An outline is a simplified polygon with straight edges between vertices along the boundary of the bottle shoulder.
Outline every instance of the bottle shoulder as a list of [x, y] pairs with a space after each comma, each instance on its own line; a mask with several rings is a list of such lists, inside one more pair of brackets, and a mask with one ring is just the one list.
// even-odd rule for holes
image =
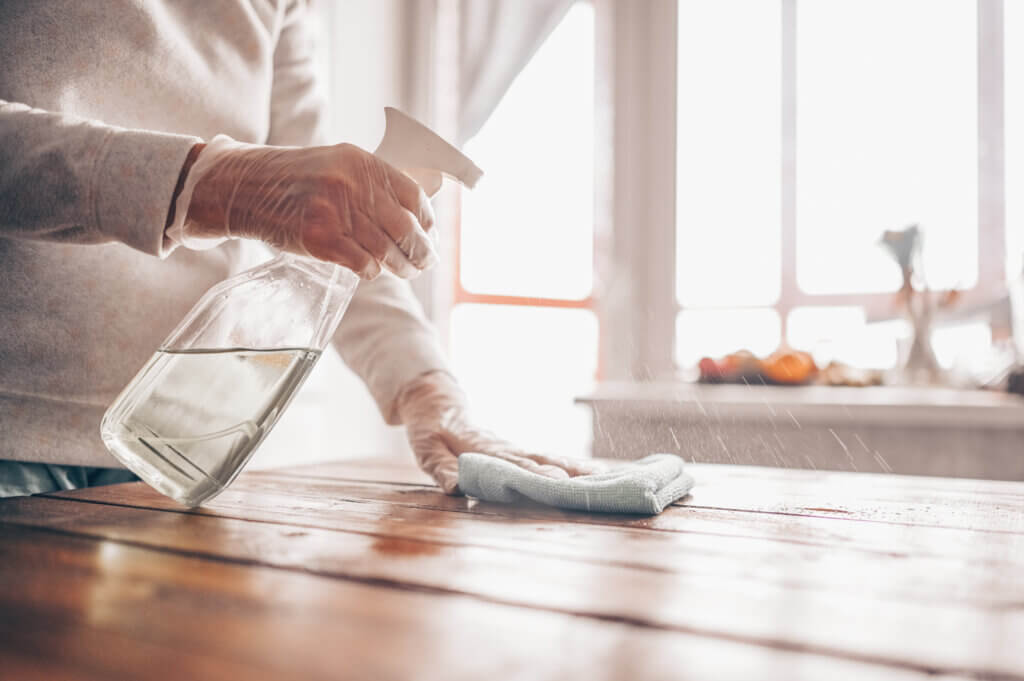
[[250, 284], [262, 285], [270, 282], [280, 285], [292, 285], [302, 288], [354, 288], [358, 282], [358, 276], [349, 270], [337, 265], [291, 254], [282, 253], [272, 259], [237, 274], [216, 285], [211, 289], [220, 291]]
[[322, 348], [333, 333], [354, 292], [359, 280], [353, 273], [340, 267], [310, 266], [291, 257], [279, 257], [231, 277], [210, 288], [197, 303], [165, 343], [165, 349], [241, 347], [256, 348], [297, 347]]

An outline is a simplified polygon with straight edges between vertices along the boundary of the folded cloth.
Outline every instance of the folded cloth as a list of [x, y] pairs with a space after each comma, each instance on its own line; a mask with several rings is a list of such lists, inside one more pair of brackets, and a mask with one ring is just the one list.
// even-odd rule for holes
[[562, 479], [553, 479], [526, 470], [510, 462], [476, 453], [465, 453], [459, 456], [459, 488], [464, 494], [484, 500], [502, 503], [515, 503], [528, 500], [555, 507], [596, 512], [648, 514], [658, 514], [668, 505], [686, 495], [693, 485], [693, 478], [684, 472], [682, 458], [671, 454], [653, 454], [639, 460], [623, 464], [605, 472]]

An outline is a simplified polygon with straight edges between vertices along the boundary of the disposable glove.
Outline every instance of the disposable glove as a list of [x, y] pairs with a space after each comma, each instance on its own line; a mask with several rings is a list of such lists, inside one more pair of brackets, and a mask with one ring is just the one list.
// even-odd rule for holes
[[228, 238], [258, 239], [280, 249], [343, 265], [367, 280], [375, 278], [384, 267], [402, 278], [412, 278], [439, 260], [430, 233], [435, 219], [428, 197], [411, 177], [356, 146], [347, 144], [305, 148], [279, 147], [244, 144], [219, 135], [202, 150], [188, 174], [176, 206], [185, 218], [182, 225], [172, 225], [167, 232], [168, 238], [191, 248], [211, 247]]
[[397, 414], [407, 430], [407, 436], [419, 466], [434, 479], [446, 494], [458, 495], [458, 456], [463, 453], [474, 452], [496, 457], [515, 464], [527, 470], [555, 479], [564, 479], [595, 472], [599, 467], [591, 462], [528, 453], [486, 431], [472, 425], [468, 413], [465, 395], [452, 377], [443, 371], [435, 371], [420, 376], [402, 390], [397, 401]]

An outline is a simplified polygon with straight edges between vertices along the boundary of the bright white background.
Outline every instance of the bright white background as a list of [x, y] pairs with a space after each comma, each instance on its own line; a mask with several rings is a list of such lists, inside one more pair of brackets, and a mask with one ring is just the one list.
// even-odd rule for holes
[[[675, 361], [690, 368], [701, 358], [746, 349], [766, 355], [784, 344], [810, 351], [822, 365], [836, 359], [861, 367], [892, 368], [910, 331], [905, 321], [871, 323], [855, 296], [895, 292], [901, 283], [898, 269], [878, 243], [882, 231], [919, 224], [924, 233], [922, 276], [933, 289], [969, 289], [979, 282], [978, 6], [970, 0], [797, 0], [795, 40], [795, 262], [782, 272], [783, 120], [783, 29], [781, 0], [680, 0], [678, 9], [675, 278], [673, 286], [680, 307], [675, 328]], [[538, 53], [467, 150], [488, 172], [487, 182], [463, 200], [461, 286], [474, 293], [574, 299], [589, 296], [593, 280], [593, 120], [594, 36], [593, 4], [580, 1]], [[509, 434], [533, 445], [579, 450], [590, 427], [571, 401], [593, 383], [599, 333], [595, 318], [583, 311], [468, 304], [456, 306], [451, 323], [453, 356], [482, 414]], [[1007, 269], [1019, 272], [1024, 233], [1024, 173], [1024, 3], [1005, 2]], [[946, 367], [961, 366], [988, 352], [993, 338], [986, 322], [969, 322], [935, 330], [933, 341], [939, 361]], [[781, 279], [789, 276], [803, 294], [847, 296], [843, 305], [785, 304], [780, 318]]]
[[[766, 354], [783, 342], [811, 351], [821, 363], [837, 358], [858, 366], [892, 367], [897, 361], [897, 342], [908, 333], [902, 321], [870, 325], [856, 295], [896, 290], [899, 272], [875, 243], [881, 231], [919, 222], [925, 232], [925, 273], [931, 285], [971, 287], [978, 279], [977, 11], [972, 0], [798, 0], [796, 40], [795, 261], [783, 272], [780, 215], [783, 175], [780, 0], [680, 0], [678, 11], [675, 278], [664, 283], [681, 306], [675, 325], [675, 359], [680, 367], [742, 348]], [[573, 300], [587, 299], [595, 287], [595, 205], [602, 205], [593, 178], [606, 169], [595, 167], [595, 84], [605, 77], [595, 57], [595, 5], [578, 2], [513, 85], [493, 116], [465, 149], [486, 172], [485, 181], [462, 202], [459, 285], [470, 294]], [[572, 401], [593, 388], [598, 365], [599, 319], [590, 309], [459, 303], [445, 319], [453, 361], [483, 422], [529, 447], [577, 454], [586, 451], [590, 417]], [[371, 147], [382, 131], [381, 106], [404, 104], [414, 57], [408, 37], [409, 6], [400, 0], [315, 4], [321, 16], [323, 67], [335, 137]], [[257, 465], [406, 451], [402, 431], [385, 427], [361, 385], [334, 357], [327, 357], [259, 455]], [[1015, 275], [1024, 259], [1024, 2], [1004, 2], [1005, 56], [1006, 270]], [[934, 340], [940, 361], [949, 366], [990, 347], [989, 326], [976, 322], [937, 331]], [[780, 280], [789, 276], [804, 293], [852, 295], [843, 305], [792, 305], [779, 317]]]

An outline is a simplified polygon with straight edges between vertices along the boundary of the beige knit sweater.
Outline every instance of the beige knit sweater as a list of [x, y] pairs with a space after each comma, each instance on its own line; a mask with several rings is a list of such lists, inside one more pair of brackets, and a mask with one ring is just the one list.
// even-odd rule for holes
[[[305, 5], [301, 0], [132, 0], [20, 2], [0, 2], [0, 459], [116, 466], [99, 439], [98, 424], [106, 407], [208, 287], [264, 257], [260, 244], [233, 241], [211, 251], [195, 252], [179, 249], [162, 259], [162, 235], [172, 194], [183, 161], [192, 144], [222, 132], [242, 141], [282, 145], [327, 143], [322, 134], [322, 101], [316, 88]], [[384, 275], [374, 282], [361, 284], [334, 340], [343, 358], [366, 383], [387, 421], [394, 423], [393, 400], [402, 385], [417, 374], [445, 366], [437, 340], [405, 282]]]

